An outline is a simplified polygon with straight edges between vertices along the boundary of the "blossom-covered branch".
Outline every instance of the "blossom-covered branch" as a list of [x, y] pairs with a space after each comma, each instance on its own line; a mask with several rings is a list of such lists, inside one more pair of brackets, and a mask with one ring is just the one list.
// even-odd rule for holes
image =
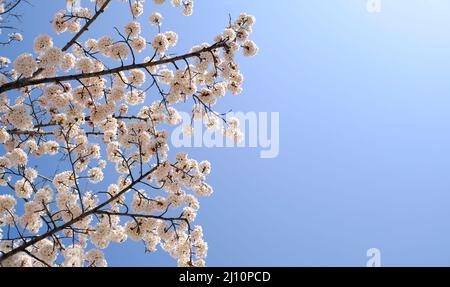
[[22, 79], [0, 86], [0, 93], [2, 93], [13, 89], [17, 89], [40, 84], [51, 83], [58, 83], [66, 81], [77, 80], [97, 77], [114, 74], [135, 69], [145, 69], [170, 63], [175, 64], [179, 61], [184, 61], [196, 57], [200, 58], [201, 54], [214, 51], [215, 49], [227, 47], [226, 42], [222, 41], [223, 42], [216, 43], [210, 46], [202, 48], [201, 50], [197, 51], [174, 57], [170, 57], [158, 60], [153, 60], [148, 62], [131, 64], [95, 72], [74, 74], [70, 75], [61, 76], [36, 79], [28, 78]]
[[[102, 3], [97, 3], [96, 8], [95, 14], [91, 18], [89, 10], [75, 11], [77, 12], [71, 11], [69, 15], [65, 15], [62, 19], [57, 19], [64, 23], [58, 22], [55, 18], [54, 25], [56, 26], [60, 25], [65, 26], [69, 29], [76, 33], [73, 37], [60, 51], [65, 52], [71, 48], [76, 42], [89, 28], [94, 22], [105, 10], [111, 0], [107, 0]], [[37, 77], [45, 69], [41, 67], [34, 73], [30, 79]], [[85, 20], [85, 23], [80, 30], [79, 25], [80, 25], [78, 20]], [[69, 4], [68, 6], [70, 9], [71, 7]]]

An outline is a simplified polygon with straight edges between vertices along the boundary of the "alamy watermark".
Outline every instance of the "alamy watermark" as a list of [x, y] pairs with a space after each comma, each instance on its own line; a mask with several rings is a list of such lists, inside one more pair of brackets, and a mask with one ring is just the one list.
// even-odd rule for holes
[[[225, 120], [233, 119], [238, 121], [241, 138], [237, 141], [232, 137], [225, 135], [223, 131], [227, 129], [226, 123], [222, 123], [219, 127], [213, 130], [208, 129], [201, 121], [192, 121], [191, 114], [183, 112], [179, 112], [182, 123], [174, 129], [171, 136], [171, 144], [176, 148], [186, 147], [227, 148], [258, 148], [260, 151], [260, 157], [266, 159], [275, 158], [279, 155], [280, 143], [280, 117], [278, 112], [230, 112], [226, 114]], [[185, 130], [185, 126], [191, 126], [191, 134], [187, 134]]]
[[369, 258], [366, 264], [366, 267], [381, 267], [381, 251], [377, 248], [371, 248], [367, 250], [366, 254]]
[[366, 8], [369, 13], [380, 13], [382, 7], [381, 0], [367, 0], [366, 4]]

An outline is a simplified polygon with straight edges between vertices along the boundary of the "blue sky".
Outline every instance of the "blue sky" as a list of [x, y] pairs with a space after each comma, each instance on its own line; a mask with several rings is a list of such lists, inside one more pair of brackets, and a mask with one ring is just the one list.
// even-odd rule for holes
[[[252, 0], [218, 1], [196, 0], [194, 16], [185, 18], [168, 5], [156, 8], [165, 15], [163, 29], [177, 31], [181, 37], [175, 52], [181, 53], [193, 45], [211, 40], [227, 23], [229, 14], [236, 17], [242, 10], [258, 17], [252, 38], [261, 47], [258, 57], [239, 59], [246, 79], [243, 94], [238, 97], [226, 97], [217, 109], [250, 112], [280, 112], [280, 155], [274, 159], [260, 159], [258, 149], [218, 149], [196, 148], [186, 150], [193, 158], [210, 160], [214, 166], [209, 182], [216, 189], [213, 197], [203, 200], [198, 222], [203, 225], [209, 246], [208, 266], [366, 266], [366, 251], [373, 247], [380, 249], [383, 266], [450, 266], [450, 83], [448, 79], [450, 67], [450, 1], [383, 0], [381, 13], [367, 13], [365, 0], [290, 0], [270, 1]], [[172, 266], [176, 263], [166, 253], [145, 254], [143, 244], [130, 242], [112, 246], [106, 251], [111, 266]], [[44, 32], [52, 34], [49, 23], [54, 12], [63, 6], [62, 0], [35, 1], [35, 9], [24, 9], [24, 42], [16, 45], [17, 50], [5, 52], [11, 56], [27, 50], [34, 36]], [[129, 20], [122, 4], [115, 3], [89, 32], [89, 36], [99, 36], [112, 33], [112, 25], [120, 26]], [[68, 36], [63, 36], [57, 42], [61, 47]], [[147, 8], [145, 18], [154, 9]]]

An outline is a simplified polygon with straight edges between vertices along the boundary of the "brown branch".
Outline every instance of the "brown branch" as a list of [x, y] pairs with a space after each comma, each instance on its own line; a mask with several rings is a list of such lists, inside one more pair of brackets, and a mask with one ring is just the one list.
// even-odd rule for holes
[[7, 7], [7, 9], [2, 13], [0, 13], [0, 15], [3, 15], [8, 13], [14, 9], [14, 8], [20, 4], [21, 0], [19, 0], [17, 1], [9, 7]]
[[199, 57], [202, 53], [211, 51], [215, 49], [220, 48], [226, 47], [226, 43], [222, 42], [218, 42], [211, 46], [198, 51], [170, 58], [154, 61], [143, 63], [126, 65], [118, 67], [97, 72], [85, 73], [70, 75], [53, 77], [38, 79], [34, 79], [26, 78], [22, 79], [12, 82], [0, 86], [0, 94], [10, 90], [23, 88], [29, 86], [56, 82], [60, 82], [90, 78], [103, 76], [113, 74], [115, 74], [133, 69], [144, 69], [149, 67], [172, 63], [183, 60], [188, 59], [195, 57]]
[[[52, 131], [48, 132], [42, 131], [35, 131], [35, 129], [39, 129], [47, 127], [61, 126], [57, 122], [51, 121], [47, 123], [38, 124], [34, 125], [32, 131], [24, 131], [16, 129], [7, 130], [8, 133], [12, 135], [22, 135], [39, 136], [52, 135], [55, 133]], [[146, 118], [135, 116], [114, 116], [112, 117], [118, 120], [136, 120], [145, 121], [148, 119]], [[85, 132], [86, 135], [103, 135], [105, 134], [101, 132], [92, 131], [88, 132]], [[83, 119], [87, 122], [90, 121], [90, 117], [88, 116]]]
[[137, 218], [158, 219], [168, 221], [187, 221], [187, 219], [182, 217], [165, 217], [161, 215], [152, 215], [140, 214], [128, 213], [116, 212], [112, 212], [100, 210], [99, 210], [95, 213], [98, 214], [102, 214], [110, 216], [119, 216]]
[[106, 7], [111, 1], [112, 0], [106, 0], [104, 4], [102, 6], [91, 19], [86, 22], [86, 23], [74, 37], [65, 45], [62, 49], [63, 52], [67, 51], [81, 36], [82, 34], [88, 30], [90, 26], [99, 16], [99, 15], [103, 13]]

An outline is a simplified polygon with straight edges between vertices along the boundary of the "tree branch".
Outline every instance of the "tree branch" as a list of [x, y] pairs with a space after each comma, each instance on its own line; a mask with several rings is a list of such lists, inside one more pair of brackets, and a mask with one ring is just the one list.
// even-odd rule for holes
[[23, 88], [29, 86], [43, 84], [48, 83], [70, 81], [103, 76], [112, 74], [116, 74], [121, 72], [130, 70], [135, 69], [144, 69], [149, 67], [172, 63], [179, 61], [196, 57], [199, 57], [202, 53], [211, 51], [215, 49], [220, 48], [226, 47], [226, 43], [222, 42], [218, 42], [211, 46], [198, 51], [170, 58], [163, 59], [161, 60], [135, 64], [126, 65], [118, 67], [97, 72], [85, 73], [70, 75], [53, 77], [38, 79], [26, 78], [18, 80], [14, 82], [7, 83], [1, 86], [0, 87], [0, 94], [10, 90]]
[[107, 6], [111, 1], [112, 0], [106, 0], [104, 4], [102, 6], [91, 19], [86, 22], [86, 23], [74, 37], [65, 45], [62, 49], [63, 52], [67, 51], [72, 45], [76, 43], [76, 41], [80, 38], [83, 33], [87, 31], [92, 23], [98, 18], [100, 14], [102, 14]]

